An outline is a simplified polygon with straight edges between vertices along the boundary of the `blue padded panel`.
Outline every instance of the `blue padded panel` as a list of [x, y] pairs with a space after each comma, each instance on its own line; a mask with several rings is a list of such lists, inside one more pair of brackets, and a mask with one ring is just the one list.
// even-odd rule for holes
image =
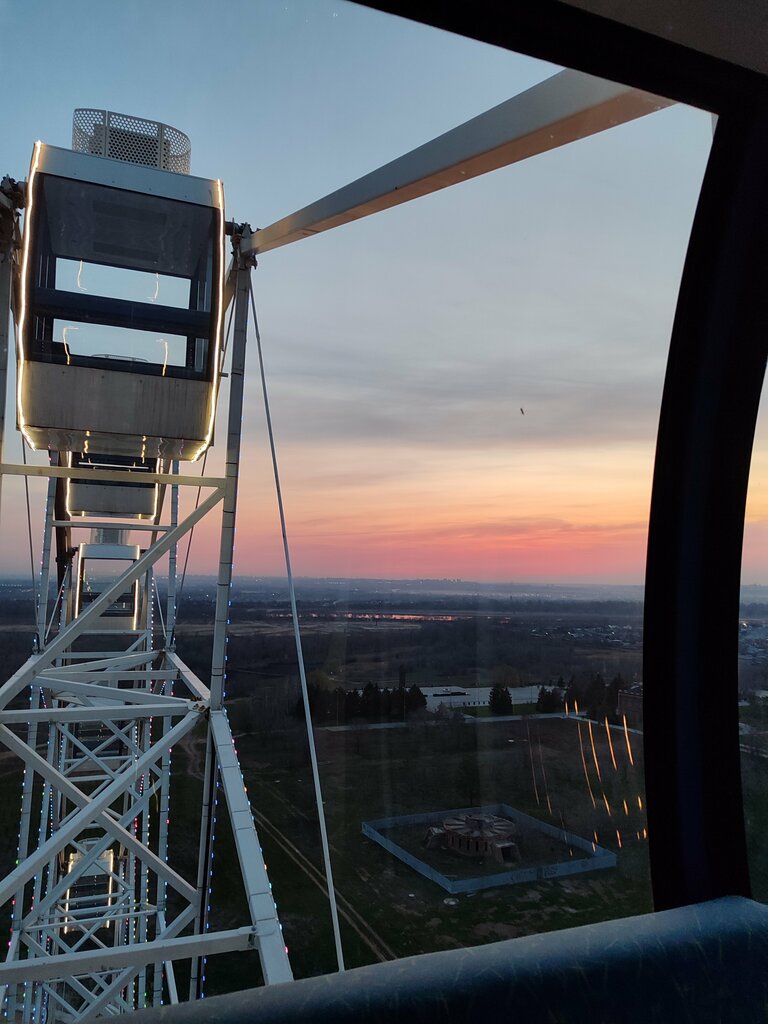
[[206, 999], [201, 1002], [151, 1010], [134, 1016], [138, 1024], [364, 1024], [479, 1024], [501, 1021], [524, 1024], [602, 1024], [745, 1024], [768, 1021], [768, 907], [740, 897], [727, 897], [703, 904], [470, 948], [424, 955], [327, 976]]

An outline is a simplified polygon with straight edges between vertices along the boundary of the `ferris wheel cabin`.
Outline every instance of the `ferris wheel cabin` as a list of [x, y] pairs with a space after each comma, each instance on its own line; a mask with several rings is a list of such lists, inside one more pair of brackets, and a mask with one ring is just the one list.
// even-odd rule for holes
[[32, 448], [140, 458], [196, 459], [212, 441], [223, 311], [223, 190], [219, 181], [189, 176], [189, 140], [171, 127], [105, 111], [77, 110], [71, 150], [36, 143], [28, 179], [19, 318], [17, 409], [19, 427]]

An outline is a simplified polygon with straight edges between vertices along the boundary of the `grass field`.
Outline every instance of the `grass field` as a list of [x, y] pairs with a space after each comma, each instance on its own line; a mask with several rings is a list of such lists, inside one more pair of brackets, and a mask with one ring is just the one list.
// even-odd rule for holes
[[[439, 727], [414, 726], [403, 730], [363, 730], [316, 734], [336, 884], [341, 894], [363, 916], [383, 944], [397, 956], [468, 945], [650, 910], [647, 844], [636, 839], [644, 827], [641, 752], [638, 746], [631, 766], [625, 747], [616, 745], [614, 770], [604, 730], [593, 737], [603, 780], [598, 780], [588, 736], [582, 736], [595, 806], [587, 788], [576, 723], [572, 720], [535, 720], [531, 722], [447, 723]], [[582, 876], [491, 890], [458, 898], [457, 905], [445, 905], [445, 893], [361, 835], [361, 821], [392, 815], [501, 801], [589, 838], [596, 831], [601, 844], [618, 852], [618, 868]], [[319, 867], [319, 842], [308, 767], [274, 737], [243, 737], [237, 742], [252, 802], [257, 812]], [[334, 969], [327, 905], [322, 900], [305, 906], [306, 890], [296, 891], [296, 872], [286, 870], [285, 857], [269, 857], [270, 874], [297, 976]], [[347, 951], [348, 966], [375, 961], [376, 955], [358, 936]], [[345, 946], [351, 929], [344, 927]], [[623, 838], [619, 849], [616, 827]]]
[[[622, 732], [612, 732], [613, 757], [605, 729], [593, 727], [594, 755], [587, 725], [570, 719], [537, 719], [507, 722], [450, 722], [385, 730], [317, 731], [317, 742], [347, 967], [383, 959], [468, 945], [650, 911], [651, 907], [647, 842], [636, 837], [645, 829], [642, 742], [633, 735], [632, 762]], [[361, 822], [386, 816], [502, 802], [588, 838], [596, 832], [600, 844], [618, 853], [617, 868], [578, 876], [488, 890], [445, 902], [447, 894], [361, 835]], [[335, 970], [328, 901], [323, 891], [318, 831], [305, 740], [297, 724], [287, 729], [238, 737], [238, 749], [295, 975], [299, 978]], [[188, 878], [195, 878], [203, 750], [198, 737], [174, 748], [170, 862]], [[754, 894], [768, 901], [768, 761], [759, 745], [742, 759], [744, 798]], [[212, 900], [212, 926], [233, 927], [247, 923], [233, 843], [220, 796]], [[7, 874], [16, 859], [21, 773], [7, 754], [0, 779], [0, 871]], [[261, 976], [256, 953], [209, 958], [206, 991], [210, 994], [259, 984]], [[184, 988], [184, 970], [178, 970], [179, 988]]]
[[[464, 714], [477, 718], [494, 718], [489, 707], [485, 705], [480, 707], [467, 707], [461, 709]], [[530, 714], [535, 712], [537, 708], [535, 703], [528, 703], [526, 704], [514, 704], [511, 713], [515, 715], [524, 714]]]

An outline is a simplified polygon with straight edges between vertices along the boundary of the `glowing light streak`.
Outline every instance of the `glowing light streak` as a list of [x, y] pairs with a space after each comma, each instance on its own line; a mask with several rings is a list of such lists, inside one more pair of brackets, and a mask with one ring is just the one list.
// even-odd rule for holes
[[223, 184], [220, 179], [216, 179], [219, 216], [219, 266], [217, 322], [215, 332], [215, 347], [211, 365], [213, 376], [208, 425], [205, 438], [200, 447], [192, 457], [191, 461], [196, 461], [208, 447], [213, 434], [220, 377], [220, 369], [219, 364], [221, 345], [221, 339], [224, 311], [224, 250], [225, 228]]
[[[68, 476], [65, 483], [65, 508], [67, 515], [71, 518], [72, 515], [70, 507], [70, 492], [71, 480]], [[67, 464], [68, 468], [72, 468], [73, 452], [67, 452]]]
[[602, 777], [596, 750], [592, 727], [592, 722], [588, 720], [588, 729], [592, 752], [598, 779], [602, 785]]
[[139, 589], [139, 582], [137, 579], [134, 583], [134, 606], [133, 623], [132, 627], [134, 631], [138, 629], [139, 601], [140, 592]]
[[625, 713], [622, 717], [623, 717], [623, 724], [626, 743], [629, 760], [631, 765], [634, 766], [634, 761], [630, 739], [629, 735], [627, 721]]
[[626, 817], [627, 816], [629, 816], [629, 811], [627, 801], [625, 798], [623, 801], [623, 805]]
[[643, 808], [643, 802], [641, 797], [638, 793], [637, 798], [638, 807], [641, 811]]
[[608, 816], [612, 818], [612, 814], [609, 802], [605, 793], [603, 792], [602, 796]]
[[77, 618], [80, 606], [80, 595], [84, 582], [84, 559], [80, 558], [79, 560], [77, 584], [75, 590], [75, 605], [73, 618]]
[[586, 760], [584, 752], [583, 741], [581, 730], [581, 723], [577, 722], [580, 749], [583, 768], [589, 794], [594, 809], [596, 807], [596, 803], [589, 778]]
[[620, 850], [622, 847], [622, 842], [620, 833], [618, 829], [616, 831], [617, 840], [619, 848]]
[[163, 344], [164, 348], [164, 359], [161, 376], [166, 376], [169, 349], [168, 348], [168, 342], [163, 338], [157, 339], [158, 343]]
[[617, 770], [617, 763], [613, 746], [612, 741], [610, 728], [607, 716], [605, 718], [605, 726], [608, 744], [612, 762], [614, 770]]
[[530, 727], [528, 722], [526, 719], [526, 727], [527, 731], [529, 755], [531, 767], [534, 791], [537, 804], [540, 807], [540, 801], [536, 779], [535, 768], [533, 759], [533, 755], [530, 731]]
[[564, 704], [565, 710], [565, 716], [569, 718], [569, 706], [567, 701], [566, 700]]
[[578, 715], [580, 714], [579, 708], [577, 700], [574, 700], [574, 704], [575, 714]]
[[63, 327], [62, 336], [65, 352], [67, 365], [71, 365], [71, 355], [67, 338], [68, 332], [72, 331], [76, 331], [80, 328], [71, 326]]
[[538, 744], [539, 759], [545, 788], [545, 796], [550, 816], [553, 816], [552, 808], [543, 758], [542, 747], [540, 735], [540, 728], [537, 736]]
[[23, 410], [23, 388], [24, 368], [26, 359], [24, 348], [24, 332], [27, 314], [28, 288], [29, 253], [31, 242], [31, 225], [34, 201], [34, 180], [37, 172], [42, 144], [39, 140], [34, 144], [33, 157], [27, 187], [27, 205], [25, 213], [21, 278], [18, 341], [19, 350], [18, 355], [17, 394], [17, 412], [20, 431], [31, 448], [36, 449], [27, 430]]
[[86, 292], [89, 290], [83, 286], [81, 282], [81, 276], [83, 272], [84, 266], [84, 260], [80, 258], [76, 281], [76, 285], [79, 290]]
[[149, 297], [149, 302], [156, 302], [159, 296], [160, 286], [160, 281], [159, 274], [157, 271], [155, 274], [155, 290], [153, 295]]

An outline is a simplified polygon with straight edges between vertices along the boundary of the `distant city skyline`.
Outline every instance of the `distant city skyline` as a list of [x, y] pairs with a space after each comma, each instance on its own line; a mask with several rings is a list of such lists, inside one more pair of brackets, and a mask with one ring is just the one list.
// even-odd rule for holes
[[[263, 256], [254, 277], [296, 574], [307, 577], [460, 577], [468, 580], [635, 584], [642, 583], [657, 419], [678, 283], [712, 133], [709, 113], [676, 106], [611, 131]], [[84, 0], [74, 11], [48, 0], [31, 5], [5, 0], [1, 7], [18, 32], [7, 62], [9, 80], [24, 82], [5, 130], [2, 173], [25, 176], [34, 139], [67, 146], [73, 107], [93, 105], [164, 120], [192, 138], [192, 172], [224, 179], [228, 216], [262, 227], [558, 71], [549, 65], [336, 0], [241, 1], [218, 8], [215, 25], [201, 1], [110, 5]], [[258, 383], [255, 345], [250, 345], [235, 573], [273, 576], [281, 572], [282, 555]], [[755, 454], [746, 537], [744, 583], [768, 581], [768, 450], [762, 427]], [[29, 571], [23, 485], [8, 477], [3, 483], [0, 565], [5, 573]], [[215, 525], [197, 527], [190, 572], [211, 573], [218, 563]], [[4, 458], [21, 460], [9, 402]], [[31, 485], [36, 546], [45, 491]], [[32, 48], [46, 75], [30, 78], [27, 61]], [[222, 464], [221, 442], [208, 460], [208, 473]]]

